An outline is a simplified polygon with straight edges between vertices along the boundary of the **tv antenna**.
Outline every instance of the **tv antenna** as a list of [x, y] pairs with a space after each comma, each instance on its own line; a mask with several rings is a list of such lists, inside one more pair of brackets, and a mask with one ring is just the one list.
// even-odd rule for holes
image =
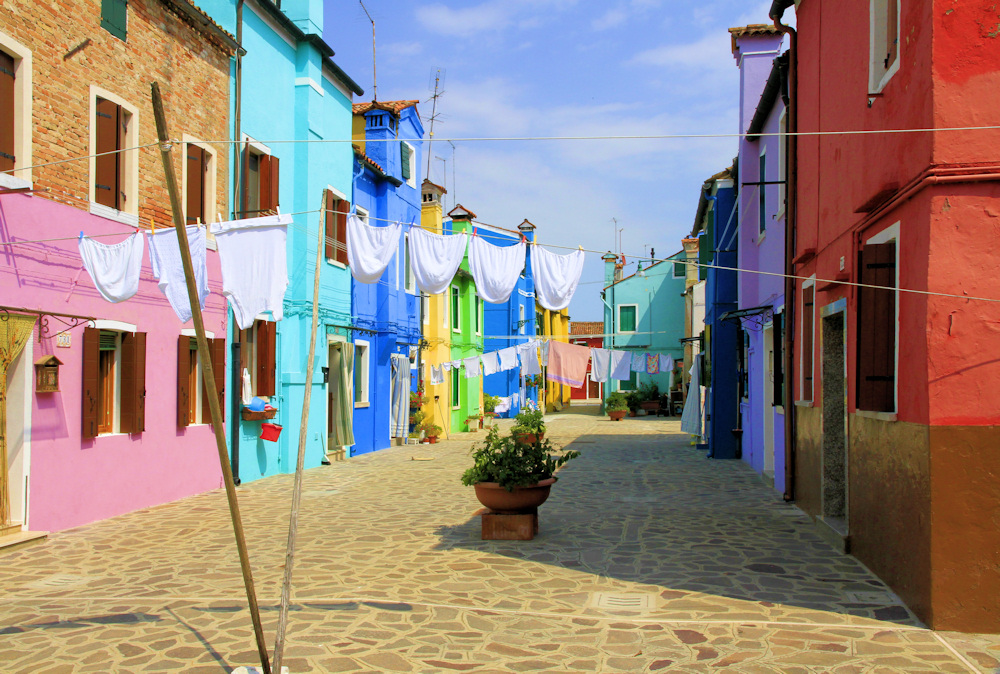
[[364, 4], [362, 0], [358, 1], [372, 25], [373, 62], [373, 93], [372, 100], [377, 102], [377, 80], [376, 57], [375, 27], [375, 23], [373, 19]]
[[444, 74], [440, 68], [436, 68], [434, 75], [434, 92], [432, 96], [432, 112], [429, 121], [429, 137], [427, 155], [427, 166], [426, 175], [429, 179], [432, 154], [432, 146], [434, 134], [434, 123], [438, 117], [436, 110], [437, 102], [438, 98], [444, 94], [443, 85]]

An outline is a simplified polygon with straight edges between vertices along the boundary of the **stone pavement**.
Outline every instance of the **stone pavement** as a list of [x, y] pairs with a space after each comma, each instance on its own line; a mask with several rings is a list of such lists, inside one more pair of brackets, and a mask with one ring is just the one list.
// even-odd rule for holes
[[[397, 672], [600, 672], [691, 671], [774, 672], [994, 672], [999, 665], [1000, 637], [927, 631], [878, 579], [853, 558], [838, 554], [816, 535], [808, 518], [766, 486], [743, 463], [707, 461], [672, 419], [638, 418], [615, 423], [594, 415], [570, 413], [551, 417], [548, 434], [556, 444], [580, 449], [582, 456], [566, 466], [540, 514], [540, 533], [532, 542], [481, 541], [474, 493], [458, 481], [476, 434], [464, 434], [436, 445], [401, 446], [306, 472], [285, 662], [293, 673], [336, 671]], [[236, 666], [258, 664], [224, 493], [220, 490], [50, 536], [46, 543], [0, 556], [0, 672], [227, 672]], [[268, 643], [273, 645], [292, 482], [288, 475], [240, 486], [240, 499]]]

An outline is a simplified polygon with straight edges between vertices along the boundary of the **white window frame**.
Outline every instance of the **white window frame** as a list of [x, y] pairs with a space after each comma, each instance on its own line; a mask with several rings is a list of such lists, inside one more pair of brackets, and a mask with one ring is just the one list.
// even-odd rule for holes
[[[901, 39], [901, 0], [870, 0], [869, 32], [870, 36], [869, 81], [869, 93], [876, 94], [881, 92], [899, 69], [903, 43]], [[896, 18], [897, 22], [896, 33], [897, 38], [896, 55], [894, 62], [886, 69], [884, 65], [886, 46], [881, 36], [885, 36], [885, 23], [888, 17], [881, 14], [884, 8], [887, 12], [887, 5], [891, 2], [896, 2]]]
[[130, 117], [124, 141], [124, 148], [136, 148], [139, 144], [140, 117], [138, 108], [125, 99], [95, 85], [91, 84], [89, 88], [89, 141], [90, 155], [89, 159], [88, 190], [89, 212], [131, 226], [138, 226], [138, 217], [139, 151], [134, 149], [120, 152], [125, 165], [123, 170], [125, 198], [125, 209], [120, 211], [103, 205], [96, 202], [96, 141], [97, 98], [104, 99], [122, 107]]
[[14, 97], [14, 141], [15, 169], [13, 174], [0, 173], [0, 187], [11, 189], [32, 187], [32, 108], [33, 93], [32, 78], [32, 52], [9, 35], [0, 30], [0, 49], [13, 57], [15, 70]]
[[[200, 383], [194, 387], [195, 391], [191, 394], [194, 402], [194, 412], [195, 420], [189, 423], [187, 427], [198, 425], [209, 425], [202, 422], [203, 414], [203, 394], [204, 390], [203, 373], [197, 349], [192, 349], [191, 351], [196, 370], [196, 381]], [[194, 329], [181, 329], [181, 336], [187, 336], [192, 339], [196, 339], [196, 333]], [[215, 336], [213, 332], [205, 332], [206, 339], [214, 339]]]
[[[449, 324], [453, 333], [457, 334], [461, 334], [461, 292], [457, 285], [451, 285], [449, 290], [447, 303], [449, 308], [449, 313], [454, 313], [452, 306], [453, 304], [457, 304], [457, 316], [452, 315]], [[452, 300], [453, 294], [457, 294], [457, 303]]]
[[361, 400], [357, 400], [358, 395], [356, 393], [354, 404], [354, 408], [367, 408], [370, 404], [370, 342], [367, 340], [354, 340], [355, 350], [354, 356], [355, 362], [355, 367], [359, 367], [360, 375], [355, 377], [355, 387], [360, 387], [360, 396]]
[[779, 115], [778, 126], [778, 149], [777, 153], [778, 157], [778, 197], [777, 210], [773, 218], [776, 220], [784, 216], [786, 208], [785, 200], [786, 202], [787, 158], [785, 155], [785, 134], [787, 134], [787, 109], [783, 109]]
[[[358, 219], [368, 225], [369, 217], [369, 211], [359, 206], [354, 205], [354, 209]], [[350, 201], [344, 193], [328, 184], [325, 189], [332, 194], [336, 199], [350, 203]], [[324, 258], [326, 263], [338, 268], [346, 270], [348, 268], [346, 264], [340, 262], [335, 259], [326, 257], [324, 253]], [[325, 227], [325, 221], [322, 226]]]
[[[363, 207], [355, 205], [356, 216], [358, 220], [365, 224], [369, 224], [369, 211]], [[329, 186], [328, 189], [333, 192], [335, 195], [339, 195], [340, 193]]]
[[518, 334], [523, 335], [525, 334], [525, 329], [526, 325], [525, 320], [525, 308], [524, 304], [519, 304], [519, 313], [518, 330]]
[[483, 330], [483, 302], [477, 292], [474, 296], [474, 334], [481, 337]]
[[[816, 378], [815, 361], [817, 325], [816, 320], [816, 311], [817, 299], [815, 291], [816, 281], [815, 273], [802, 282], [799, 304], [801, 314], [804, 318], [804, 290], [808, 287], [813, 287], [812, 328], [812, 351], [808, 356], [811, 360], [812, 384], [808, 393], [805, 388], [803, 367], [807, 354], [800, 352], [799, 375], [799, 390], [800, 396], [796, 401], [805, 405], [811, 405], [815, 398], [815, 388]], [[804, 344], [805, 339], [804, 328], [804, 320], [800, 325], [800, 331], [799, 344]]]
[[416, 186], [416, 148], [410, 143], [406, 141], [400, 141], [410, 148], [409, 158], [409, 173], [410, 177], [405, 181], [408, 186], [415, 188]]
[[866, 410], [856, 410], [871, 415], [876, 415], [879, 419], [895, 420], [899, 410], [899, 401], [898, 397], [899, 387], [900, 337], [900, 294], [899, 290], [900, 284], [900, 227], [901, 221], [898, 221], [865, 240], [865, 245], [872, 244], [882, 244], [895, 241], [895, 327], [893, 398], [893, 412], [874, 412]]
[[[206, 171], [204, 187], [205, 193], [205, 217], [202, 223], [207, 225], [211, 218], [212, 211], [216, 211], [217, 166], [217, 153], [214, 147], [188, 134], [184, 133], [182, 137], [184, 157], [181, 180], [182, 188], [181, 202], [184, 213], [185, 223], [187, 215], [186, 209], [187, 205], [188, 165], [186, 158], [187, 145], [193, 145], [204, 151], [208, 156], [208, 170]], [[214, 244], [214, 236], [209, 232], [210, 244]]]
[[460, 373], [458, 368], [452, 368], [451, 375], [451, 389], [449, 393], [450, 398], [449, 403], [453, 400], [457, 401], [457, 405], [451, 405], [451, 410], [460, 410], [462, 402], [461, 389], [461, 382], [463, 378]]
[[94, 320], [94, 327], [98, 330], [116, 333], [116, 342], [114, 354], [114, 401], [112, 413], [112, 430], [98, 434], [98, 438], [122, 434], [120, 428], [121, 413], [122, 335], [127, 332], [132, 333], [137, 332], [137, 326], [119, 321], [113, 320]]
[[[622, 304], [618, 304], [616, 308], [617, 316], [616, 315], [618, 328], [616, 332], [623, 334], [635, 334], [638, 330], [639, 324], [638, 303], [624, 303]], [[621, 310], [625, 307], [633, 307], [635, 310], [635, 316], [634, 329], [629, 331], [622, 329], [622, 321]]]
[[397, 279], [397, 289], [400, 284], [399, 278], [402, 278], [403, 289], [410, 294], [416, 293], [416, 288], [415, 279], [412, 269], [412, 263], [410, 259], [410, 255], [409, 232], [405, 232], [403, 237], [401, 255], [401, 273]]
[[[762, 141], [758, 159], [758, 180], [760, 184], [758, 185], [757, 200], [758, 228], [756, 240], [758, 246], [766, 239], [767, 225], [767, 206], [766, 183], [767, 159], [766, 146]], [[761, 170], [761, 159], [764, 163], [763, 171]]]

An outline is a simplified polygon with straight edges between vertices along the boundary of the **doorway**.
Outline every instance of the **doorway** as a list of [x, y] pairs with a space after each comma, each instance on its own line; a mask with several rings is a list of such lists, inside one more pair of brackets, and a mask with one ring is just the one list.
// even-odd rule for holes
[[0, 441], [5, 443], [4, 464], [0, 468], [4, 473], [0, 482], [0, 486], [4, 491], [0, 512], [0, 536], [28, 529], [28, 483], [30, 452], [31, 397], [33, 389], [32, 345], [30, 338], [21, 351], [9, 365], [6, 371], [6, 388], [3, 399], [0, 404], [4, 405], [4, 414], [0, 414], [0, 419], [4, 419], [5, 427], [0, 430], [3, 435]]
[[[352, 428], [353, 419], [349, 412], [353, 407], [353, 388], [351, 380], [347, 382], [345, 387], [341, 381], [343, 364], [343, 359], [348, 358], [347, 371], [350, 380], [350, 373], [354, 370], [350, 352], [345, 354], [346, 338], [342, 336], [328, 335], [327, 401], [327, 432], [326, 453], [330, 460], [342, 460], [346, 457], [348, 447], [341, 442], [337, 428]], [[345, 390], [351, 395], [351, 404], [346, 406], [339, 404], [340, 392]], [[345, 420], [345, 410], [349, 410]]]
[[821, 365], [822, 387], [822, 460], [823, 464], [822, 511], [823, 517], [830, 526], [846, 536], [847, 532], [848, 512], [847, 492], [848, 488], [847, 466], [846, 366], [845, 313], [841, 311], [826, 313], [822, 318], [822, 361]]
[[774, 389], [773, 385], [774, 377], [774, 337], [773, 322], [765, 325], [763, 332], [763, 377], [761, 378], [763, 403], [761, 411], [762, 416], [763, 440], [762, 448], [763, 456], [763, 472], [773, 485], [774, 461]]

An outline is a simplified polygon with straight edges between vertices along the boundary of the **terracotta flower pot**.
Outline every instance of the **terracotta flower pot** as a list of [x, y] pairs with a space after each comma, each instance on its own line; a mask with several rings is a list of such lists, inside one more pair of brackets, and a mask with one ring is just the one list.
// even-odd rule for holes
[[428, 436], [427, 440], [429, 444], [435, 444], [437, 441], [437, 436]]
[[540, 481], [535, 485], [527, 487], [516, 487], [513, 491], [509, 492], [493, 482], [481, 482], [474, 485], [477, 498], [482, 505], [497, 513], [518, 513], [533, 510], [545, 502], [548, 498], [551, 486], [557, 481], [556, 476]]
[[613, 411], [609, 411], [608, 414], [609, 418], [613, 421], [619, 421], [627, 415], [628, 411], [626, 410], [615, 410]]
[[659, 401], [655, 400], [651, 400], [649, 401], [644, 401], [640, 403], [641, 409], [648, 411], [655, 411], [659, 409]]

